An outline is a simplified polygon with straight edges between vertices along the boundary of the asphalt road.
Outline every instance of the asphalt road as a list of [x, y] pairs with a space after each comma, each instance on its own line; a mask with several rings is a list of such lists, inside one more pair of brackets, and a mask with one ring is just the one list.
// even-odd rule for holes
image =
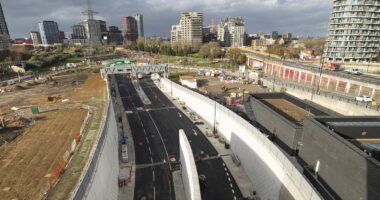
[[[207, 187], [201, 189], [202, 199], [217, 199], [219, 200], [241, 198], [241, 193], [225, 165], [222, 159], [217, 157], [217, 152], [207, 139], [186, 115], [176, 108], [173, 104], [156, 86], [150, 78], [139, 79], [139, 83], [151, 102], [151, 105], [144, 105], [139, 96], [130, 79], [123, 75], [116, 75], [116, 78], [124, 108], [127, 112], [127, 116], [131, 129], [135, 147], [136, 161], [137, 168], [136, 173], [135, 194], [134, 199], [140, 199], [144, 197], [148, 199], [175, 199], [175, 195], [173, 187], [172, 171], [179, 169], [179, 129], [183, 129], [188, 137], [191, 147], [197, 160], [197, 169], [199, 173], [206, 175], [207, 179], [206, 183]], [[206, 160], [198, 159], [202, 158]]]

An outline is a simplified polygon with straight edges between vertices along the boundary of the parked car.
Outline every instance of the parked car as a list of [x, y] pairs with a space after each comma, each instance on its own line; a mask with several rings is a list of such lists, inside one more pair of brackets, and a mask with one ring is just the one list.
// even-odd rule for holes
[[362, 102], [371, 102], [374, 100], [370, 97], [366, 96], [358, 96], [354, 99], [357, 101]]

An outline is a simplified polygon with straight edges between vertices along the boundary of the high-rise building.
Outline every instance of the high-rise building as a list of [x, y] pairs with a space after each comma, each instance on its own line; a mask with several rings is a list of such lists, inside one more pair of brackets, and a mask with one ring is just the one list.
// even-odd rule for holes
[[144, 37], [144, 30], [143, 19], [143, 15], [139, 14], [135, 14], [137, 15], [134, 15], [135, 21], [136, 19], [138, 33], [138, 37]]
[[218, 26], [218, 32], [217, 36], [218, 40], [222, 42], [227, 46], [239, 47], [244, 45], [245, 33], [245, 26], [244, 21], [243, 19], [239, 17], [234, 17], [236, 18], [232, 18], [222, 19]]
[[39, 27], [41, 38], [42, 44], [47, 45], [56, 43], [60, 43], [60, 36], [57, 22], [51, 21], [43, 21], [39, 23]]
[[328, 30], [328, 38], [325, 45], [324, 57], [329, 61], [334, 62], [361, 62], [365, 61], [369, 62], [375, 59], [379, 54], [379, 48], [380, 36], [379, 32], [380, 28], [380, 1], [376, 0], [334, 0], [332, 12], [330, 20], [330, 26]]
[[122, 32], [118, 27], [114, 26], [109, 26], [108, 30], [107, 41], [108, 44], [113, 44], [111, 43], [118, 44], [122, 44], [123, 40], [123, 37]]
[[83, 24], [79, 24], [72, 26], [72, 31], [71, 38], [74, 39], [84, 39], [88, 38], [86, 36], [86, 30]]
[[86, 19], [83, 24], [85, 28], [86, 34], [87, 42], [95, 43], [96, 44], [101, 42], [101, 25], [99, 20], [91, 19]]
[[279, 37], [279, 32], [277, 31], [273, 31], [272, 33], [272, 37], [271, 35], [272, 39], [277, 40]]
[[136, 42], [138, 38], [138, 26], [137, 22], [135, 18], [131, 16], [126, 16], [128, 17], [122, 17], [122, 24], [124, 28], [123, 32], [124, 36], [124, 41], [127, 42]]
[[202, 43], [203, 36], [202, 32], [203, 28], [203, 13], [199, 12], [182, 12], [181, 16], [180, 23], [177, 25], [172, 26], [171, 36], [171, 40], [172, 44], [175, 43], [190, 46], [195, 48], [199, 48]]
[[32, 39], [33, 43], [33, 45], [38, 45], [42, 44], [41, 37], [40, 33], [37, 31], [32, 31], [30, 34], [30, 38]]
[[8, 50], [10, 47], [10, 37], [8, 29], [5, 18], [2, 7], [1, 2], [0, 3], [0, 51]]

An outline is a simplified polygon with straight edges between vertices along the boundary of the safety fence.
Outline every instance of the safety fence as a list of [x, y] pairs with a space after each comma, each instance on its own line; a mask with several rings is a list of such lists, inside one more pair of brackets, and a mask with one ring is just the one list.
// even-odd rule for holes
[[210, 124], [214, 124], [216, 129], [231, 145], [231, 149], [235, 155], [241, 162], [243, 167], [253, 184], [259, 196], [263, 199], [280, 199], [284, 197], [284, 191], [288, 191], [295, 199], [321, 199], [320, 195], [306, 178], [302, 174], [302, 168], [291, 161], [279, 147], [274, 144], [263, 134], [251, 124], [232, 111], [217, 102], [187, 88], [181, 86], [167, 79], [161, 79], [163, 84], [175, 98], [178, 98]]

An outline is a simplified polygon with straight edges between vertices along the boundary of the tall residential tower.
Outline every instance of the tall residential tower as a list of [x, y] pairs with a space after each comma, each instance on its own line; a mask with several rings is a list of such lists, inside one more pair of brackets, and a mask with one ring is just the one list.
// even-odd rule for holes
[[224, 20], [221, 20], [221, 21], [218, 26], [218, 32], [217, 36], [218, 40], [222, 42], [227, 46], [239, 47], [244, 45], [245, 29], [245, 24], [243, 19], [239, 17], [234, 17], [236, 18], [228, 18]]
[[180, 23], [178, 25], [174, 25], [172, 26], [171, 35], [171, 40], [172, 44], [176, 43], [178, 44], [190, 46], [195, 48], [199, 48], [202, 43], [203, 36], [202, 32], [203, 28], [203, 13], [199, 12], [183, 12], [181, 15]]
[[138, 37], [144, 37], [144, 30], [143, 19], [143, 15], [139, 14], [135, 14], [137, 15], [134, 15], [135, 21], [136, 19], [138, 33]]
[[375, 59], [379, 54], [380, 28], [380, 0], [334, 0], [333, 5], [332, 14], [330, 20], [330, 26], [328, 32], [328, 38], [326, 42], [324, 56], [329, 62], [361, 62], [365, 61], [369, 62]]
[[43, 21], [39, 23], [39, 27], [41, 38], [42, 44], [47, 45], [53, 44], [56, 43], [60, 43], [60, 35], [57, 22], [53, 21]]

